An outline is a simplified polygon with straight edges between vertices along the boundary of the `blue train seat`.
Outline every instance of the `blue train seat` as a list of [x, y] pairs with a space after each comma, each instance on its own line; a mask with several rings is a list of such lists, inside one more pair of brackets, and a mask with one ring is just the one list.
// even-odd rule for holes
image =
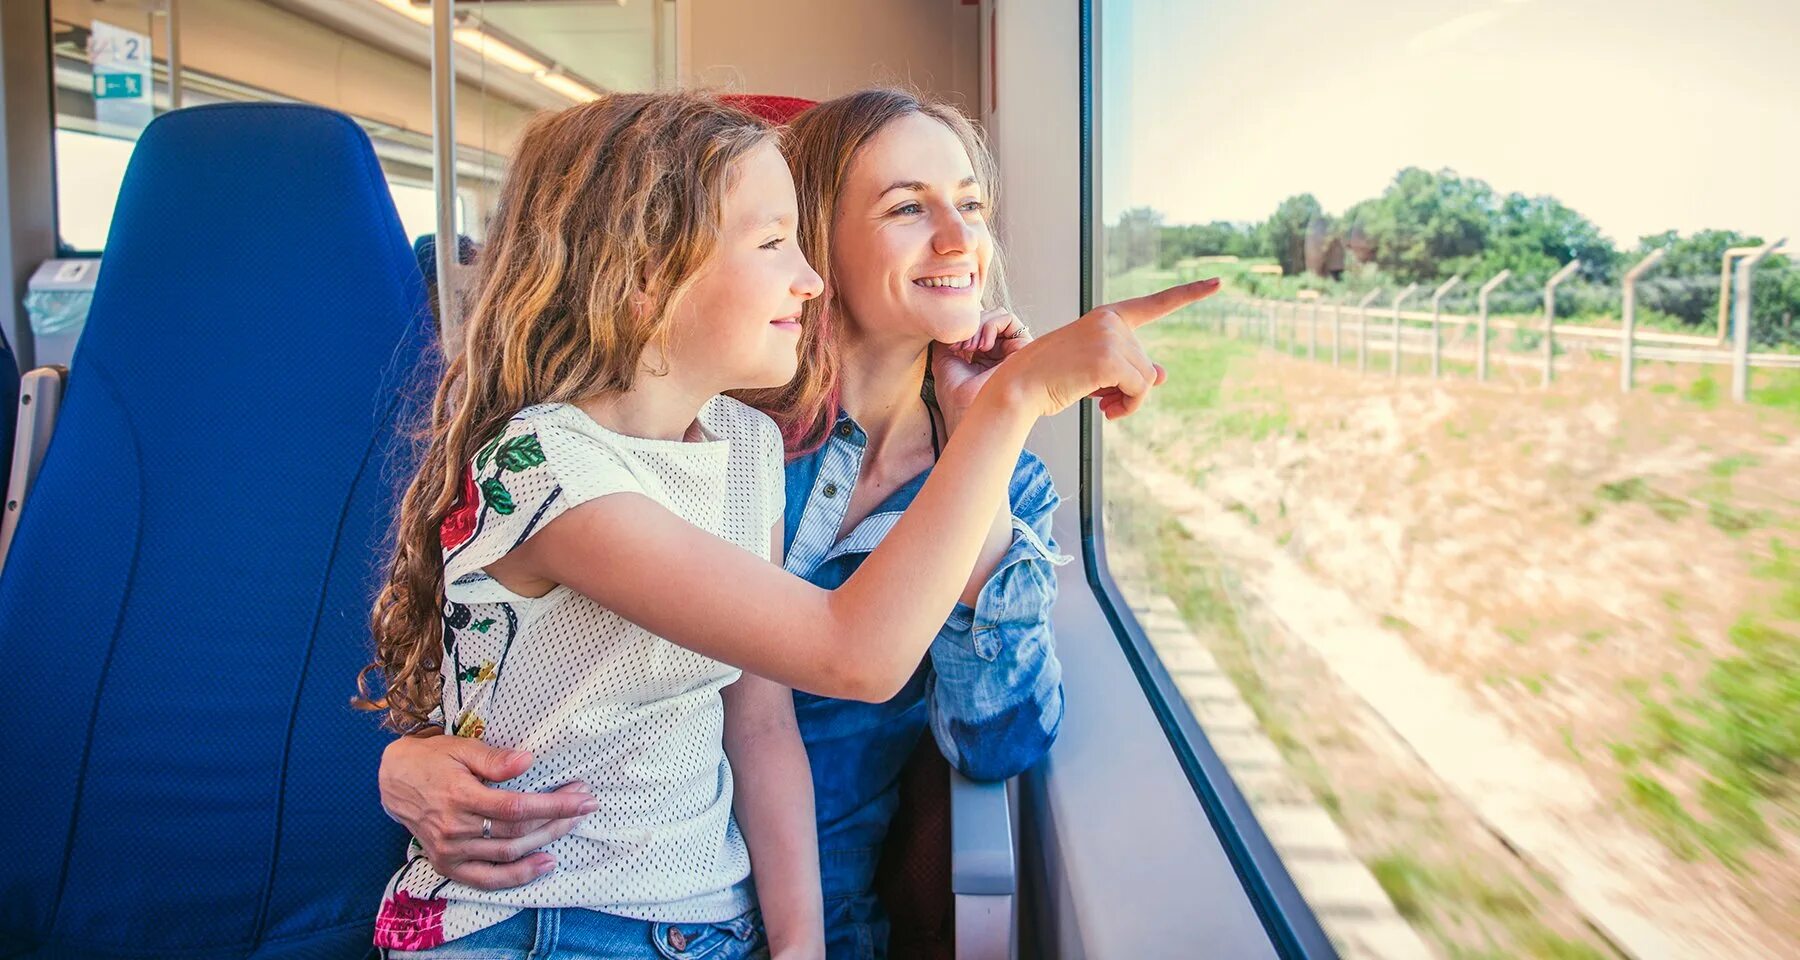
[[366, 954], [381, 887], [403, 852], [404, 835], [380, 810], [375, 774], [386, 735], [348, 704], [357, 671], [371, 654], [367, 618], [397, 487], [409, 465], [403, 430], [432, 341], [419, 272], [366, 135], [344, 115], [301, 105], [227, 104], [169, 112], [143, 131], [120, 192], [102, 275], [55, 432], [0, 577], [0, 659], [9, 677], [0, 777], [12, 785], [11, 830], [0, 865], [0, 957], [350, 958]]

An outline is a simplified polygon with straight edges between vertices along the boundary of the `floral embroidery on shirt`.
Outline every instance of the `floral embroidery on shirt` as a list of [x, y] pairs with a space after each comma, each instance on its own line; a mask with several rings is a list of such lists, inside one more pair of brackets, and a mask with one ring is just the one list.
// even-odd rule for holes
[[479, 683], [491, 681], [496, 675], [496, 663], [491, 660], [484, 660], [481, 664], [469, 666], [458, 674], [458, 681], [465, 683]]
[[473, 472], [465, 468], [463, 475], [463, 489], [452, 512], [445, 517], [440, 526], [440, 541], [444, 550], [453, 550], [469, 540], [476, 529], [479, 507], [476, 485]]
[[482, 495], [488, 507], [500, 515], [509, 515], [514, 512], [515, 506], [511, 495], [502, 482], [498, 477], [491, 477], [481, 482], [480, 487]]
[[454, 732], [456, 736], [474, 739], [480, 739], [485, 730], [485, 723], [482, 718], [471, 711], [465, 710], [459, 717]]
[[507, 441], [499, 447], [494, 460], [502, 469], [512, 472], [520, 472], [546, 462], [537, 434], [526, 434]]
[[445, 942], [442, 925], [448, 901], [440, 898], [416, 898], [404, 890], [397, 890], [391, 899], [384, 900], [376, 918], [374, 942], [377, 947], [404, 950], [423, 950], [436, 948]]
[[[500, 479], [499, 473], [518, 473], [547, 462], [537, 434], [533, 433], [506, 439], [504, 432], [487, 444], [475, 458], [473, 469], [464, 469], [463, 488], [450, 514], [445, 517], [440, 526], [440, 540], [444, 551], [454, 550], [468, 541], [477, 529], [481, 506], [485, 505], [501, 515], [509, 515], [516, 509], [511, 493]], [[476, 472], [486, 469], [491, 459], [499, 471], [495, 476], [477, 482]]]

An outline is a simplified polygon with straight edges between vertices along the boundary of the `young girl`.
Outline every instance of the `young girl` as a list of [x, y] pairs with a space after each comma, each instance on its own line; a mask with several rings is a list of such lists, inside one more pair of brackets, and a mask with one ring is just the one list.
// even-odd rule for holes
[[[771, 421], [720, 392], [784, 384], [795, 373], [802, 307], [821, 285], [796, 249], [794, 185], [765, 125], [707, 98], [663, 94], [614, 96], [540, 119], [526, 132], [504, 191], [464, 349], [441, 384], [426, 459], [403, 502], [394, 570], [375, 610], [376, 653], [391, 724], [404, 730], [431, 723], [535, 756], [529, 771], [506, 785], [529, 793], [581, 782], [593, 792], [580, 825], [531, 859], [537, 881], [497, 892], [448, 881], [417, 856], [396, 876], [377, 925], [380, 946], [491, 955], [742, 956], [755, 948], [748, 869], [775, 954], [819, 954], [820, 894], [808, 772], [783, 684], [833, 696], [883, 701], [906, 683], [968, 579], [1032, 422], [1100, 389], [1108, 416], [1128, 414], [1161, 377], [1129, 331], [1212, 290], [1198, 284], [1099, 310], [1021, 350], [987, 380], [907, 514], [849, 581], [829, 592], [782, 571], [782, 439]], [[445, 827], [493, 844], [493, 861], [513, 860], [537, 843], [490, 834], [491, 816]]]

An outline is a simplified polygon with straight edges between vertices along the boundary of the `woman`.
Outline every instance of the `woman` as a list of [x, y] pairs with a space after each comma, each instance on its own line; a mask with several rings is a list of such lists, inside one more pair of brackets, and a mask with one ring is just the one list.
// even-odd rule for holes
[[[911, 502], [990, 368], [1027, 341], [1025, 326], [1003, 311], [983, 308], [1004, 298], [991, 220], [995, 166], [970, 122], [953, 109], [892, 90], [867, 90], [816, 106], [794, 121], [784, 145], [799, 193], [806, 258], [826, 277], [826, 295], [806, 305], [801, 375], [785, 388], [743, 396], [782, 423], [791, 454], [787, 469], [786, 568], [819, 586], [836, 587], [849, 577]], [[814, 778], [829, 955], [835, 959], [886, 955], [886, 921], [871, 889], [881, 844], [896, 809], [898, 773], [928, 726], [945, 756], [967, 776], [993, 781], [1013, 776], [1039, 760], [1054, 740], [1064, 705], [1049, 624], [1059, 554], [1049, 533], [1058, 498], [1043, 463], [1027, 452], [1014, 468], [1009, 509], [995, 514], [978, 565], [920, 668], [898, 696], [878, 705], [795, 693], [797, 713]], [[554, 793], [524, 795], [483, 786], [522, 774], [531, 761], [455, 737], [396, 740], [383, 758], [381, 781], [384, 807], [413, 832], [437, 869], [470, 885], [504, 887], [530, 881], [544, 866], [539, 848], [570, 830], [583, 796], [580, 783]], [[502, 851], [457, 834], [471, 816], [489, 818]]]

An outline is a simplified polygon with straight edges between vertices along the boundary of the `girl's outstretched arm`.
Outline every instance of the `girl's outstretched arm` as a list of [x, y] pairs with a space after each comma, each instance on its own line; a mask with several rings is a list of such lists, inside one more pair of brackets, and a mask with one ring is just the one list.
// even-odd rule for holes
[[[734, 783], [734, 814], [749, 851], [755, 886], [773, 960], [822, 960], [824, 953], [823, 908], [811, 772], [795, 718], [792, 693], [788, 688], [748, 672], [722, 691], [725, 710], [724, 746], [731, 765]], [[775, 561], [781, 558], [781, 529], [773, 531]]]
[[1004, 504], [1013, 469], [1032, 423], [1102, 389], [1113, 391], [1099, 405], [1109, 418], [1131, 413], [1163, 375], [1136, 342], [1133, 329], [1214, 292], [1217, 282], [1203, 281], [1101, 308], [1033, 342], [995, 370], [950, 440], [926, 484], [883, 542], [841, 587], [827, 592], [686, 522], [646, 496], [622, 492], [582, 502], [549, 522], [486, 571], [502, 583], [563, 583], [663, 638], [782, 684], [823, 695], [880, 702], [903, 687], [966, 586], [996, 514]]

